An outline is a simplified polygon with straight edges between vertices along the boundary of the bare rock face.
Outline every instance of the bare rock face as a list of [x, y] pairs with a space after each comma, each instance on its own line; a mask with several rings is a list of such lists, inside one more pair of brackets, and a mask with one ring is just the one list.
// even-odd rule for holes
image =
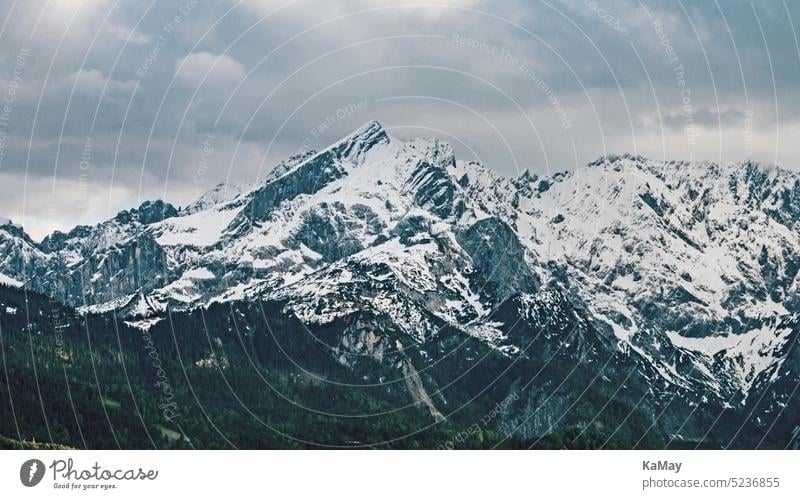
[[457, 235], [459, 243], [469, 255], [476, 269], [484, 275], [492, 288], [491, 293], [499, 304], [514, 293], [532, 293], [538, 289], [539, 283], [525, 259], [525, 249], [519, 241], [517, 236], [509, 226], [499, 218], [491, 217], [476, 222]]
[[284, 173], [253, 192], [248, 203], [241, 213], [251, 221], [258, 221], [266, 219], [273, 209], [277, 208], [281, 203], [293, 199], [302, 194], [313, 194], [334, 181], [346, 175], [348, 167], [353, 168], [360, 165], [368, 151], [377, 146], [387, 144], [389, 139], [382, 127], [376, 122], [371, 122], [328, 149], [301, 162], [293, 168], [287, 168]]

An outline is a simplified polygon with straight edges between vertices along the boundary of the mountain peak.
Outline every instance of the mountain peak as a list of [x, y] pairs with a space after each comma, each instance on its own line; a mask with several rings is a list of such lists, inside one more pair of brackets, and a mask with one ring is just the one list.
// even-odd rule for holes
[[588, 163], [586, 167], [590, 167], [606, 165], [612, 165], [626, 161], [637, 164], [641, 164], [649, 162], [649, 159], [640, 155], [625, 153], [621, 154], [607, 153]]
[[370, 120], [360, 127], [355, 130], [349, 134], [349, 137], [358, 136], [367, 136], [372, 135], [377, 133], [381, 133], [385, 135], [385, 130], [381, 124], [376, 120]]
[[251, 188], [249, 185], [243, 185], [221, 182], [205, 192], [196, 200], [181, 211], [185, 214], [192, 214], [235, 199]]
[[0, 217], [0, 227], [8, 228], [14, 230], [14, 229], [18, 230], [22, 230], [22, 226], [13, 222], [10, 218], [2, 217]]
[[379, 122], [373, 120], [365, 124], [320, 153], [334, 152], [337, 157], [349, 159], [353, 164], [358, 165], [364, 154], [377, 145], [388, 144], [390, 141], [389, 137], [385, 130]]
[[177, 215], [177, 209], [171, 204], [158, 199], [154, 201], [145, 201], [137, 208], [120, 211], [115, 217], [118, 222], [126, 224], [135, 221], [144, 225], [152, 224]]
[[405, 143], [405, 149], [415, 155], [420, 157], [430, 164], [445, 169], [454, 167], [456, 163], [454, 149], [450, 144], [437, 138], [427, 138], [419, 137], [411, 139]]
[[0, 231], [3, 231], [11, 235], [22, 239], [32, 245], [35, 244], [29, 236], [24, 230], [22, 226], [13, 222], [10, 218], [0, 217]]

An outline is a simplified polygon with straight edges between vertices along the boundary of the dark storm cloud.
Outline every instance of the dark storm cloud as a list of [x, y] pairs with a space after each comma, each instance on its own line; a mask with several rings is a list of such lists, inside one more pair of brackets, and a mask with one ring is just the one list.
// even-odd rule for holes
[[[781, 144], [798, 132], [800, 61], [792, 24], [800, 21], [800, 6], [782, 1], [749, 3], [627, 0], [440, 1], [423, 8], [385, 0], [330, 2], [258, 0], [203, 2], [192, 0], [140, 2], [41, 0], [14, 2], [0, 1], [4, 29], [0, 34], [0, 99], [13, 90], [13, 97], [0, 119], [0, 172], [6, 185], [26, 186], [26, 190], [5, 188], [2, 213], [25, 223], [37, 238], [53, 228], [98, 220], [137, 202], [158, 196], [182, 205], [219, 181], [252, 182], [290, 153], [323, 146], [371, 119], [379, 119], [395, 136], [438, 135], [453, 143], [461, 157], [480, 160], [506, 175], [526, 168], [543, 172], [573, 168], [604, 153], [629, 151], [656, 157], [733, 160], [749, 155], [795, 169], [800, 157]], [[14, 73], [21, 54], [26, 63]], [[214, 153], [200, 154], [210, 142]]]

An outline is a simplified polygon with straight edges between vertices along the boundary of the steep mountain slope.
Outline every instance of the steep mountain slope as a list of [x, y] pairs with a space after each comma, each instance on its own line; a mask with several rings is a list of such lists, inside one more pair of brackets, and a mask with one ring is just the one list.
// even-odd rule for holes
[[[453, 171], [473, 199], [485, 210], [508, 219], [535, 260], [545, 265], [547, 278], [572, 291], [575, 299], [585, 305], [596, 326], [613, 333], [623, 344], [650, 358], [666, 376], [681, 384], [687, 376], [704, 378], [719, 396], [740, 402], [755, 378], [780, 359], [774, 353], [786, 340], [791, 328], [775, 328], [784, 317], [798, 313], [797, 291], [800, 284], [800, 234], [795, 200], [800, 193], [800, 175], [779, 169], [768, 169], [749, 163], [722, 166], [708, 163], [660, 162], [629, 156], [601, 158], [579, 171], [560, 173], [541, 179], [526, 173], [514, 180], [500, 179], [483, 169], [468, 165]], [[681, 374], [680, 358], [690, 358], [689, 372]]]
[[0, 273], [4, 282], [13, 285], [21, 285], [40, 272], [49, 265], [49, 258], [39, 247], [24, 231], [22, 227], [13, 223], [7, 219], [2, 219], [0, 226], [0, 258], [2, 262]]
[[[396, 140], [374, 121], [322, 151], [295, 156], [276, 167], [261, 184], [244, 187], [219, 185], [181, 211], [162, 201], [148, 202], [99, 225], [53, 234], [38, 245], [10, 222], [0, 227], [0, 271], [9, 283], [40, 291], [88, 314], [113, 311], [129, 325], [144, 330], [168, 326], [170, 316], [245, 301], [261, 301], [310, 329], [336, 330], [329, 355], [344, 367], [361, 372], [400, 373], [407, 393], [437, 422], [450, 416], [436, 388], [455, 373], [426, 377], [426, 363], [445, 364], [458, 371], [485, 370], [483, 381], [495, 385], [494, 399], [508, 402], [496, 424], [531, 441], [568, 428], [606, 434], [626, 433], [626, 438], [708, 443], [707, 427], [715, 428], [714, 445], [745, 438], [735, 425], [770, 435], [770, 424], [780, 418], [780, 436], [800, 426], [796, 411], [777, 410], [798, 405], [790, 383], [800, 372], [794, 351], [800, 304], [800, 175], [749, 163], [728, 165], [654, 161], [632, 156], [606, 156], [581, 169], [540, 178], [527, 172], [514, 179], [504, 179], [478, 163], [457, 161], [451, 146], [436, 139]], [[606, 426], [627, 412], [638, 421], [616, 431]], [[474, 352], [451, 364], [443, 362], [466, 343]], [[475, 348], [496, 359], [491, 368], [475, 362]], [[388, 361], [387, 351], [406, 352], [399, 362]], [[629, 428], [651, 428], [635, 436]]]
[[[796, 231], [797, 218], [788, 211], [779, 222], [772, 209], [777, 200], [800, 190], [797, 174], [775, 170], [757, 176], [758, 168], [750, 164], [721, 167], [709, 164], [663, 163], [628, 157], [606, 158], [581, 171], [560, 176], [545, 189], [522, 202], [519, 229], [538, 257], [564, 269], [569, 286], [583, 299], [597, 323], [610, 328], [622, 341], [653, 357], [658, 357], [646, 343], [661, 343], [692, 351], [727, 355], [726, 362], [744, 374], [726, 384], [727, 372], [712, 370], [707, 376], [720, 381], [712, 386], [721, 396], [737, 398], [736, 390], [745, 393], [752, 379], [771, 358], [768, 347], [787, 335], [771, 326], [778, 317], [798, 312], [795, 294], [800, 264], [800, 232]], [[743, 342], [747, 334], [752, 355], [741, 355], [732, 346]], [[694, 362], [694, 367], [702, 371], [710, 362]], [[661, 363], [668, 372], [677, 366]]]

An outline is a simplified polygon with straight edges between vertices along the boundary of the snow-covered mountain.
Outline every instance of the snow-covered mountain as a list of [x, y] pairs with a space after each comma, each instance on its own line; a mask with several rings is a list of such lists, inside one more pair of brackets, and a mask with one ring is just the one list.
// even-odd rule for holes
[[[510, 180], [477, 163], [456, 160], [452, 146], [435, 139], [396, 140], [373, 121], [324, 150], [294, 157], [277, 166], [262, 183], [243, 188], [221, 184], [181, 211], [162, 201], [147, 202], [98, 225], [54, 233], [38, 244], [10, 221], [0, 227], [0, 273], [3, 279], [48, 294], [84, 312], [116, 310], [132, 323], [148, 328], [169, 309], [178, 311], [243, 300], [269, 300], [310, 326], [331, 324], [356, 313], [381, 319], [409, 344], [424, 344], [450, 327], [508, 356], [534, 358], [546, 352], [572, 352], [572, 361], [604, 352], [645, 382], [654, 396], [688, 394], [690, 405], [714, 398], [723, 407], [742, 407], [751, 397], [800, 373], [790, 351], [800, 331], [800, 175], [751, 163], [725, 164], [654, 161], [634, 156], [605, 156], [580, 169], [539, 178], [527, 172]], [[375, 352], [381, 341], [362, 332], [342, 341], [350, 350]], [[530, 337], [530, 331], [547, 326], [547, 335]], [[775, 404], [787, 404], [788, 396], [775, 395]]]

